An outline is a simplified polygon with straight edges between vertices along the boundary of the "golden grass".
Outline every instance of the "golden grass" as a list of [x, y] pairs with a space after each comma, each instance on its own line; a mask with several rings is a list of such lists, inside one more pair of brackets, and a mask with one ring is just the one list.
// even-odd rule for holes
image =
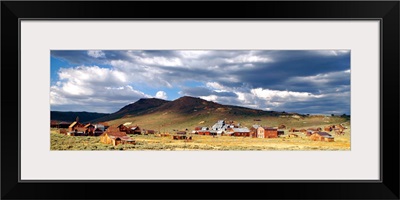
[[284, 137], [263, 139], [259, 138], [220, 136], [216, 137], [210, 136], [192, 135], [193, 141], [173, 140], [172, 136], [166, 137], [157, 137], [154, 135], [130, 135], [136, 141], [136, 145], [123, 145], [113, 146], [100, 143], [99, 137], [72, 136], [68, 136], [56, 133], [56, 131], [51, 131], [51, 150], [282, 150], [287, 151], [298, 150], [302, 151], [317, 150], [350, 150], [350, 137], [351, 139], [350, 129], [345, 129], [345, 135], [337, 136], [332, 132], [330, 133], [335, 136], [335, 142], [312, 141], [306, 136], [298, 132], [299, 138], [290, 138], [286, 137], [288, 133], [286, 130]]

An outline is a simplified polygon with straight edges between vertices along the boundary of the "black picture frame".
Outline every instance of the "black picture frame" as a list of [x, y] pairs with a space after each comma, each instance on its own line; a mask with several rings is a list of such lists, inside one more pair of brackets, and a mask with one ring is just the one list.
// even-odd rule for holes
[[[265, 1], [243, 2], [237, 1], [203, 2], [176, 1], [172, 2], [162, 1], [157, 2], [153, 1], [142, 2], [136, 1], [82, 1], [1, 1], [1, 8], [1, 123], [1, 199], [8, 199], [184, 199], [252, 199], [256, 198], [261, 199], [399, 199], [399, 133], [398, 128], [399, 120], [399, 1], [392, 1]], [[279, 19], [310, 19], [314, 20], [325, 19], [345, 20], [352, 19], [379, 19], [381, 23], [381, 128], [381, 181], [339, 181], [335, 182], [313, 181], [178, 181], [111, 182], [80, 181], [44, 182], [19, 182], [19, 150], [18, 139], [20, 104], [19, 79], [19, 27], [20, 19], [161, 19], [192, 20], [201, 19], [205, 20], [222, 19], [248, 20]], [[155, 191], [149, 194], [148, 189]]]

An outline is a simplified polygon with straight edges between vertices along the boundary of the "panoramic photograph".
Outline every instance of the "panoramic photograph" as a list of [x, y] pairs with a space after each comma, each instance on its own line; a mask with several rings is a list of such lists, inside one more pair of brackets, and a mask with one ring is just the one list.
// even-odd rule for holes
[[150, 151], [251, 151], [255, 150], [268, 151], [351, 151], [350, 74], [350, 50], [337, 49], [333, 50], [50, 50], [50, 151]]

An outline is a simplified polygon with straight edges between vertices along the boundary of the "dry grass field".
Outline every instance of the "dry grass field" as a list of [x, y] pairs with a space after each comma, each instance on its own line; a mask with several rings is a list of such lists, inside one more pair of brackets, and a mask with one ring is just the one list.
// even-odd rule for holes
[[221, 136], [215, 137], [211, 136], [191, 135], [193, 139], [188, 141], [182, 140], [173, 140], [172, 136], [164, 137], [160, 137], [157, 135], [130, 135], [136, 141], [135, 145], [130, 144], [113, 146], [100, 143], [99, 137], [81, 136], [68, 136], [60, 134], [55, 130], [51, 130], [51, 150], [177, 150], [181, 151], [192, 150], [268, 150], [282, 150], [286, 151], [298, 150], [302, 151], [319, 150], [337, 151], [338, 150], [350, 150], [351, 129], [349, 128], [345, 130], [345, 134], [338, 136], [331, 132], [331, 133], [335, 138], [335, 142], [311, 141], [308, 137], [301, 133], [295, 133], [300, 136], [297, 138], [292, 138], [286, 137], [289, 133], [287, 129], [284, 136], [277, 138], [270, 138], [266, 139], [258, 138], [241, 137]]

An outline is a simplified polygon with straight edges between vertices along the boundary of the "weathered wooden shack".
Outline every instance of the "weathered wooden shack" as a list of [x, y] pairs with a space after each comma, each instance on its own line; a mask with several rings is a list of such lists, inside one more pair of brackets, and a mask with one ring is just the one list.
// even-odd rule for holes
[[334, 137], [328, 133], [326, 132], [314, 132], [310, 137], [311, 140], [316, 141], [323, 141], [332, 142], [334, 141]]
[[333, 127], [331, 126], [325, 126], [324, 128], [324, 132], [325, 131], [331, 132], [333, 129]]
[[139, 126], [132, 126], [130, 127], [129, 128], [129, 133], [132, 134], [141, 134], [141, 130]]
[[264, 129], [266, 130], [264, 131], [265, 135], [264, 138], [277, 138], [278, 136], [278, 129], [269, 127], [265, 127]]
[[233, 136], [244, 137], [249, 137], [250, 135], [250, 130], [247, 128], [232, 128], [233, 132], [232, 136], [233, 134]]
[[71, 124], [71, 122], [67, 122], [63, 121], [61, 122], [59, 122], [58, 127], [59, 128], [63, 128], [68, 129]]
[[85, 125], [81, 123], [77, 122], [79, 121], [75, 121], [69, 125], [69, 128], [68, 126], [69, 131], [76, 131], [74, 130], [80, 131], [77, 129], [84, 128]]
[[264, 128], [260, 126], [260, 128], [259, 126], [256, 130], [256, 137], [259, 138], [265, 138], [265, 129]]
[[94, 136], [95, 127], [94, 125], [89, 123], [90, 124], [86, 124], [84, 127], [85, 129], [85, 133], [90, 136]]
[[123, 124], [121, 124], [116, 127], [118, 128], [120, 132], [125, 132], [129, 131], [128, 127]]
[[192, 136], [180, 135], [174, 135], [171, 137], [175, 140], [192, 140]]
[[145, 130], [145, 134], [155, 134], [155, 131], [153, 130]]
[[55, 120], [51, 120], [50, 123], [50, 127], [53, 128], [58, 128], [59, 127], [59, 123]]
[[320, 131], [323, 129], [319, 127], [312, 127], [307, 129], [308, 130], [316, 131]]
[[100, 142], [107, 144], [110, 144], [114, 146], [121, 144], [135, 144], [135, 141], [124, 132], [119, 131], [119, 128], [110, 128], [102, 134], [100, 136]]
[[104, 133], [104, 131], [98, 128], [97, 127], [94, 131], [94, 136], [99, 136]]

